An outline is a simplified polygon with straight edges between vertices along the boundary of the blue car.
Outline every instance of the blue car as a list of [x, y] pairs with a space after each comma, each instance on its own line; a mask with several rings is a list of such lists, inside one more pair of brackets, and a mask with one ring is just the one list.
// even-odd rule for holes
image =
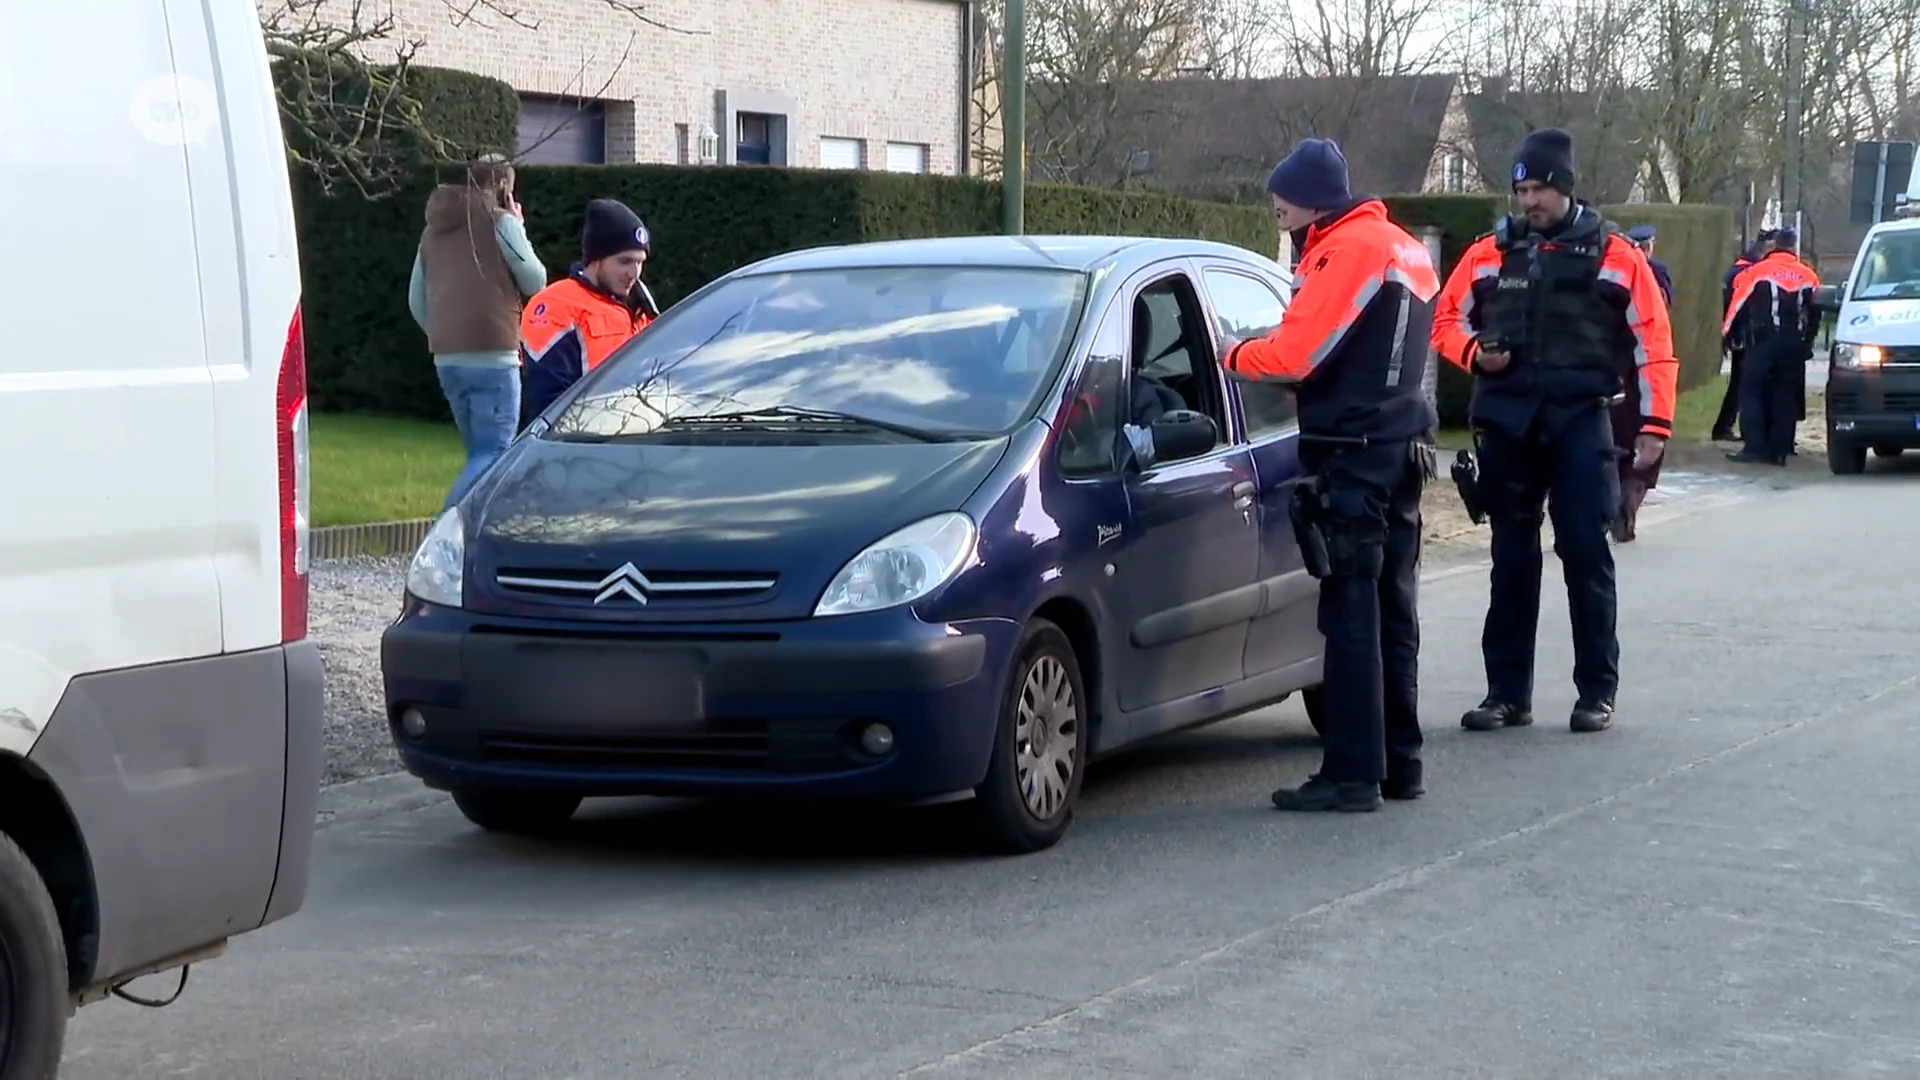
[[1322, 656], [1315, 583], [1304, 570], [1287, 511], [1297, 473], [1295, 400], [1283, 387], [1225, 379], [1215, 360], [1221, 339], [1257, 336], [1277, 324], [1291, 288], [1283, 267], [1247, 250], [1202, 241], [1095, 237], [968, 237], [879, 243], [791, 252], [726, 274], [671, 309], [554, 404], [431, 529], [410, 565], [402, 613], [382, 637], [382, 664], [391, 732], [403, 764], [482, 828], [526, 833], [558, 826], [588, 797], [654, 795], [856, 798], [911, 803], [967, 800], [996, 851], [1027, 852], [1053, 845], [1068, 828], [1088, 761], [1149, 738], [1303, 696], [1315, 723]]

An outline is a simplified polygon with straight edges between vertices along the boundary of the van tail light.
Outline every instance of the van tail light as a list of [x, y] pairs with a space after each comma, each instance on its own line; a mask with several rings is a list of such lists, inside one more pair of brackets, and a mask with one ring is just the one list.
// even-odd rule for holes
[[278, 447], [278, 489], [281, 621], [283, 644], [308, 637], [309, 613], [309, 529], [311, 500], [308, 397], [302, 315], [298, 303], [290, 323], [277, 383], [276, 420]]

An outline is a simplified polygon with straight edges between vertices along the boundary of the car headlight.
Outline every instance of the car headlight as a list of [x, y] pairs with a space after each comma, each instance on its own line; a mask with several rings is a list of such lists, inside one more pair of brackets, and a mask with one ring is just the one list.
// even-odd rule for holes
[[973, 555], [977, 536], [975, 524], [963, 513], [945, 513], [919, 521], [878, 540], [845, 564], [828, 585], [813, 614], [822, 617], [882, 609], [919, 600], [951, 579]]
[[1884, 350], [1879, 345], [1838, 342], [1833, 347], [1832, 359], [1834, 364], [1844, 369], [1854, 370], [1879, 368], [1884, 360]]
[[462, 518], [457, 508], [449, 508], [433, 523], [413, 557], [406, 576], [406, 591], [420, 600], [447, 607], [459, 608], [463, 601], [464, 533]]

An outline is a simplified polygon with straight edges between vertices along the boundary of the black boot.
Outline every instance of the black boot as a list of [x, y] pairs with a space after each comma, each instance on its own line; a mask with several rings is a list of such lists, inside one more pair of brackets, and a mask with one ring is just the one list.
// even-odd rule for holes
[[1371, 812], [1379, 809], [1382, 804], [1380, 785], [1366, 782], [1346, 783], [1328, 782], [1315, 773], [1299, 788], [1282, 788], [1273, 792], [1271, 798], [1273, 805], [1280, 810], [1306, 812]]
[[1386, 800], [1409, 801], [1422, 797], [1425, 793], [1423, 781], [1419, 774], [1415, 773], [1404, 776], [1389, 776], [1380, 784], [1380, 793]]
[[1474, 731], [1491, 731], [1503, 727], [1523, 727], [1534, 723], [1529, 704], [1520, 703], [1502, 703], [1489, 698], [1462, 716], [1461, 727]]
[[1577, 733], [1594, 733], [1607, 730], [1612, 726], [1614, 713], [1614, 702], [1610, 699], [1594, 701], [1583, 700], [1576, 704], [1570, 718], [1570, 729]]

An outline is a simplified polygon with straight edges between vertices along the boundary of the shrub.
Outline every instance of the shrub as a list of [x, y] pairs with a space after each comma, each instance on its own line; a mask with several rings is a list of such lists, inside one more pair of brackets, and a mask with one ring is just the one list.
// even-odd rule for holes
[[[528, 166], [518, 169], [517, 184], [530, 239], [554, 280], [565, 274], [577, 255], [586, 202], [595, 197], [619, 198], [642, 215], [655, 239], [646, 278], [658, 302], [668, 306], [718, 276], [772, 255], [806, 247], [928, 236], [998, 233], [1002, 197], [999, 186], [970, 178], [855, 171], [637, 165], [633, 166]], [[421, 210], [436, 178], [425, 168], [412, 171], [387, 198], [372, 201], [342, 190], [326, 196], [314, 182], [296, 183], [313, 399], [317, 410], [384, 412], [443, 419], [446, 411], [423, 337], [406, 310], [407, 281], [422, 225]], [[1271, 209], [1214, 205], [1173, 197], [1032, 184], [1025, 195], [1028, 233], [1193, 236], [1231, 243], [1272, 256], [1277, 240]]]

